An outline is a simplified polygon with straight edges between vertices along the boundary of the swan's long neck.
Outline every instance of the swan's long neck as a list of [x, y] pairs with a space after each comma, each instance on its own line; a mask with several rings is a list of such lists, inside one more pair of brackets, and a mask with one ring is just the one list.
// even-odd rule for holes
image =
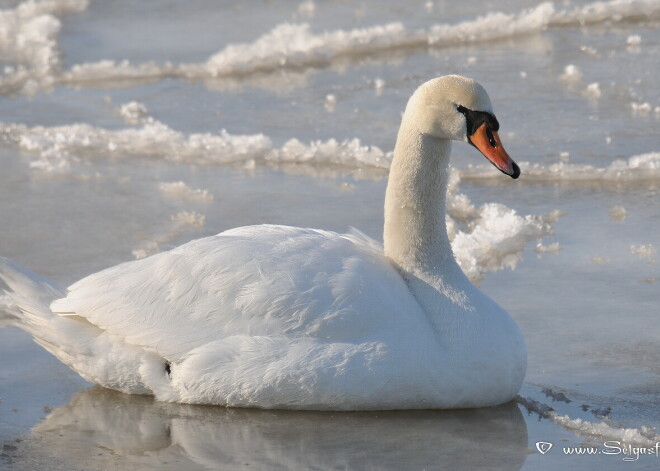
[[385, 200], [384, 250], [386, 255], [403, 269], [414, 274], [440, 272], [452, 269], [456, 265], [446, 230], [445, 215], [445, 206], [448, 176], [448, 167], [451, 144], [450, 139], [442, 139], [419, 133], [413, 126], [408, 126], [404, 121], [398, 135], [394, 153]]
[[446, 229], [445, 212], [449, 157], [451, 149], [451, 141], [422, 134], [412, 126], [406, 125], [405, 118], [397, 138], [385, 200], [384, 254], [396, 263], [413, 294], [422, 307], [429, 315], [437, 330], [441, 332], [452, 327], [452, 314], [473, 310], [469, 293], [472, 286], [455, 260]]

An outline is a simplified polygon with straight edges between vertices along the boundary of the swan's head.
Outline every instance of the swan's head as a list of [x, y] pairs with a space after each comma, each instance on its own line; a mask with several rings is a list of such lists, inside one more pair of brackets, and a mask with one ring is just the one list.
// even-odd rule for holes
[[474, 80], [459, 75], [449, 75], [430, 80], [419, 87], [408, 102], [404, 119], [411, 120], [421, 133], [440, 138], [467, 142], [479, 150], [499, 170], [515, 179], [520, 175], [520, 168], [509, 156], [503, 147], [498, 134], [499, 124], [493, 113], [491, 102], [484, 88]]

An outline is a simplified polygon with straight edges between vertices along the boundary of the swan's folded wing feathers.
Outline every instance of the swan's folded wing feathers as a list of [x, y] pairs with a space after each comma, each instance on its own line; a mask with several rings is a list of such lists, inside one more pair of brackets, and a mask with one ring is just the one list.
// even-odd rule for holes
[[185, 244], [171, 251], [112, 267], [83, 279], [70, 287], [68, 296], [52, 303], [51, 310], [65, 315], [74, 313], [130, 343], [158, 353], [170, 361], [179, 361], [201, 345], [234, 335], [312, 337], [326, 341], [356, 341], [370, 331], [398, 321], [401, 312], [410, 312], [410, 305], [415, 303], [399, 274], [374, 247], [375, 243], [365, 243], [366, 236], [341, 235], [333, 232], [277, 226], [250, 226], [236, 229]]

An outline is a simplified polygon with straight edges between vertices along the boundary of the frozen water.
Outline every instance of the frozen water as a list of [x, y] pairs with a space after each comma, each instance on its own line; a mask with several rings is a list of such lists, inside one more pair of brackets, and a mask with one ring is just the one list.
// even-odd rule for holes
[[182, 181], [178, 181], [176, 182], [166, 182], [160, 183], [159, 188], [161, 192], [166, 198], [186, 200], [187, 201], [208, 204], [213, 201], [213, 194], [207, 190], [201, 189], [192, 189]]
[[[631, 157], [625, 160], [615, 160], [605, 167], [601, 168], [586, 164], [574, 164], [561, 161], [553, 164], [547, 165], [522, 161], [519, 165], [529, 181], [566, 182], [584, 182], [593, 181], [619, 183], [634, 181], [643, 181], [647, 180], [654, 181], [660, 180], [660, 152], [653, 152]], [[489, 166], [481, 164], [468, 167], [459, 171], [463, 178], [473, 180], [490, 179], [497, 176]]]
[[[0, 253], [64, 285], [104, 267], [171, 248], [183, 242], [237, 226], [270, 222], [345, 231], [352, 225], [377, 239], [381, 238], [383, 194], [398, 124], [407, 98], [417, 85], [433, 76], [459, 72], [481, 81], [491, 94], [505, 146], [523, 170], [519, 181], [507, 180], [469, 146], [454, 143], [447, 221], [456, 257], [468, 276], [516, 318], [529, 345], [528, 376], [517, 403], [490, 410], [441, 412], [338, 414], [242, 411], [163, 404], [92, 388], [10, 325], [0, 329], [0, 467], [11, 469], [155, 469], [167, 461], [185, 469], [277, 468], [420, 469], [645, 469], [657, 467], [660, 458], [645, 455], [624, 464], [622, 455], [567, 456], [560, 448], [616, 441], [638, 448], [654, 445], [660, 426], [660, 366], [658, 228], [660, 88], [660, 0], [633, 0], [542, 2], [505, 1], [486, 7], [483, 2], [306, 1], [221, 3], [205, 0], [151, 3], [66, 0], [3, 1], [0, 13], [0, 163]], [[542, 456], [535, 442], [554, 442], [554, 448]]]

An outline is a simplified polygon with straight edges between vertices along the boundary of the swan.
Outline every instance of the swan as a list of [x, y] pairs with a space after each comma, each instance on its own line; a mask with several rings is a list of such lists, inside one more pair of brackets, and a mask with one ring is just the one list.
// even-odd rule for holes
[[7, 286], [5, 316], [32, 335], [37, 342], [88, 381], [126, 393], [154, 395], [160, 401], [284, 409], [357, 410], [467, 408], [499, 405], [512, 399], [521, 387], [526, 368], [526, 347], [518, 326], [505, 310], [471, 284], [455, 261], [445, 227], [445, 201], [452, 139], [472, 144], [501, 171], [515, 179], [521, 172], [502, 146], [491, 102], [484, 88], [472, 79], [450, 74], [421, 84], [408, 101], [397, 138], [386, 192], [383, 246], [357, 231], [341, 234], [324, 230], [270, 225], [241, 227], [187, 243], [169, 251], [115, 266], [84, 278], [65, 289], [3, 257], [0, 272]]

